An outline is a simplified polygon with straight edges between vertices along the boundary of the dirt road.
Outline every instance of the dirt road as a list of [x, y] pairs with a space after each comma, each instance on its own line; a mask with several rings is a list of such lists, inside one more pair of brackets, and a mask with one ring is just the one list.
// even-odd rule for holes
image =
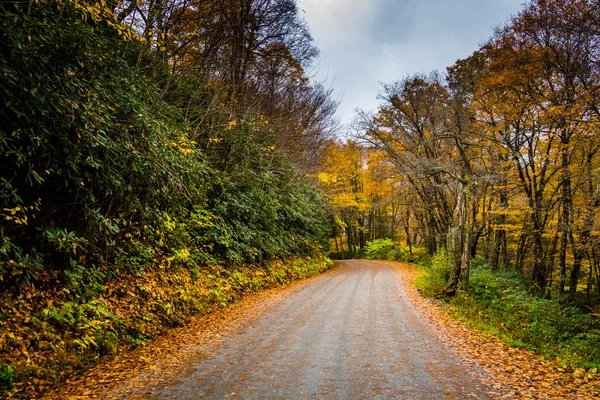
[[214, 398], [400, 398], [406, 399], [486, 398], [487, 387], [474, 377], [484, 372], [462, 362], [459, 356], [441, 340], [438, 332], [413, 307], [405, 295], [405, 286], [393, 266], [365, 261], [342, 261], [334, 272], [316, 279], [280, 301], [251, 325], [227, 339], [217, 348], [193, 360], [185, 360], [178, 378], [150, 384], [132, 393], [124, 394], [122, 398], [137, 397], [181, 399]]

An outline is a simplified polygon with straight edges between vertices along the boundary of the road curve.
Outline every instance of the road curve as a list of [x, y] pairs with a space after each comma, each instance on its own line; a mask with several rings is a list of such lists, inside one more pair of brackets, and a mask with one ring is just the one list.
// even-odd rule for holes
[[253, 324], [229, 338], [218, 348], [184, 368], [176, 380], [163, 382], [145, 388], [146, 397], [171, 399], [226, 398], [282, 398], [291, 399], [318, 398], [400, 398], [405, 399], [486, 398], [487, 387], [472, 376], [481, 372], [461, 362], [460, 357], [442, 341], [434, 326], [428, 323], [404, 295], [404, 285], [394, 267], [362, 260], [337, 262], [338, 269], [317, 279], [281, 301]]

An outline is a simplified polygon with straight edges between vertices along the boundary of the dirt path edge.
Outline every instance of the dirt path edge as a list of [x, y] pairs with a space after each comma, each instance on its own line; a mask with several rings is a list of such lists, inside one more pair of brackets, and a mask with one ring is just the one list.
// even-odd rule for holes
[[473, 361], [482, 366], [489, 376], [487, 382], [504, 399], [600, 399], [600, 380], [598, 376], [588, 376], [580, 370], [572, 371], [567, 370], [555, 362], [526, 349], [512, 347], [502, 340], [489, 333], [475, 330], [451, 316], [451, 310], [444, 305], [423, 297], [416, 288], [413, 282], [422, 272], [418, 267], [405, 263], [386, 261], [374, 261], [395, 267], [401, 279], [406, 282], [407, 295], [414, 306], [449, 339], [450, 343], [467, 363]]

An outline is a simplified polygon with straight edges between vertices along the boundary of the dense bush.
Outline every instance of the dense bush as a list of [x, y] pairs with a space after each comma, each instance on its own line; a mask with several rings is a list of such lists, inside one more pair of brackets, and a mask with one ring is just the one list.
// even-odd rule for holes
[[426, 263], [422, 265], [423, 273], [416, 279], [417, 286], [426, 296], [438, 298], [445, 294], [452, 268], [444, 248], [432, 257], [429, 263]]
[[[256, 290], [320, 272], [329, 264], [320, 257], [286, 267], [281, 260], [299, 260], [319, 254], [329, 229], [326, 206], [320, 194], [276, 147], [268, 122], [261, 116], [238, 115], [223, 105], [209, 108], [206, 99], [214, 95], [209, 82], [188, 76], [171, 75], [167, 63], [155, 56], [144, 42], [136, 39], [98, 5], [86, 2], [42, 0], [34, 2], [5, 1], [0, 5], [0, 243], [0, 390], [7, 390], [35, 378], [38, 389], [71, 367], [117, 351], [119, 347], [144, 341], [166, 327], [179, 324], [191, 315], [205, 312], [214, 305], [228, 305], [246, 291]], [[210, 115], [211, 128], [203, 132], [188, 120], [190, 103], [196, 115]]]
[[367, 243], [366, 248], [366, 258], [371, 259], [389, 260], [393, 260], [395, 255], [396, 250], [394, 242], [388, 238], [383, 239], [376, 239]]
[[138, 263], [146, 262], [173, 244], [165, 241], [171, 219], [178, 214], [184, 217], [207, 201], [205, 194], [214, 175], [193, 143], [186, 135], [186, 126], [178, 116], [178, 111], [161, 100], [158, 88], [134, 66], [142, 48], [136, 41], [123, 39], [118, 31], [104, 23], [85, 23], [80, 20], [93, 16], [71, 3], [40, 2], [28, 13], [17, 2], [4, 4], [0, 10], [4, 24], [0, 47], [3, 73], [0, 82], [3, 107], [0, 116], [0, 160], [2, 171], [0, 199], [3, 219], [0, 229], [4, 241], [0, 271], [5, 287], [36, 282], [44, 273], [48, 279], [78, 282], [81, 274], [86, 279], [91, 265], [98, 267], [111, 263], [127, 269], [135, 269]]
[[429, 259], [427, 251], [424, 247], [412, 245], [410, 248], [406, 245], [398, 245], [388, 238], [383, 239], [376, 239], [367, 243], [365, 254], [366, 258], [373, 259], [396, 261], [414, 263], [427, 263]]
[[[142, 54], [160, 72], [160, 64], [138, 41], [123, 39], [122, 32], [107, 22], [81, 22], [81, 18], [93, 21], [91, 11], [78, 8], [74, 2], [46, 2], [37, 3], [29, 13], [17, 2], [5, 3], [0, 10], [3, 18], [1, 95], [4, 106], [0, 112], [0, 162], [2, 166], [0, 201], [2, 243], [0, 273], [5, 288], [52, 280], [74, 283], [94, 279], [116, 268], [134, 271], [151, 262], [183, 261], [200, 264], [224, 262], [254, 262], [273, 257], [311, 253], [326, 234], [326, 209], [318, 192], [305, 182], [273, 144], [273, 138], [266, 120], [250, 117], [231, 118], [213, 137], [192, 137], [189, 125], [178, 108], [167, 103], [155, 81], [136, 65]], [[179, 96], [195, 96], [183, 78], [172, 77], [172, 86]], [[225, 110], [212, 112], [226, 115]]]

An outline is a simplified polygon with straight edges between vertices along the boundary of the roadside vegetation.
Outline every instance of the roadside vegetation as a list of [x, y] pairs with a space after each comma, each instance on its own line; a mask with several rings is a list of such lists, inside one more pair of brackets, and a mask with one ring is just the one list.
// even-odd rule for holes
[[[249, 10], [219, 6], [218, 1], [201, 3], [172, 2], [152, 3], [61, 0], [42, 0], [34, 2], [6, 1], [0, 5], [0, 132], [0, 396], [34, 398], [84, 365], [149, 340], [170, 327], [182, 325], [190, 318], [236, 302], [242, 295], [320, 273], [332, 265], [322, 254], [330, 230], [328, 207], [309, 177], [323, 139], [336, 123], [330, 119], [336, 106], [322, 86], [310, 83], [303, 71], [319, 54], [294, 2], [253, 1]], [[231, 26], [230, 12], [247, 12], [246, 18], [262, 13], [272, 24], [250, 32], [248, 24]], [[239, 34], [246, 38], [238, 43], [232, 40]]]
[[452, 272], [452, 264], [444, 249], [430, 257], [425, 249], [420, 247], [413, 248], [413, 254], [408, 254], [406, 246], [396, 244], [390, 239], [377, 239], [366, 244], [364, 258], [377, 260], [398, 261], [414, 265], [422, 271], [413, 283], [422, 295], [437, 302], [454, 317], [479, 331], [488, 333], [500, 338], [512, 346], [531, 350], [575, 371], [581, 367], [591, 371], [597, 371], [600, 367], [600, 320], [597, 309], [582, 303], [541, 298], [531, 291], [531, 284], [519, 271], [492, 271], [490, 260], [479, 257], [472, 260], [470, 284], [468, 290], [459, 289], [453, 297], [446, 293], [447, 283]]
[[452, 315], [477, 329], [494, 334], [513, 346], [527, 348], [539, 354], [558, 360], [558, 364], [574, 368], [581, 367], [588, 369], [600, 369], [600, 319], [597, 312], [584, 305], [550, 299], [540, 298], [531, 292], [529, 282], [517, 271], [492, 271], [489, 260], [477, 258], [473, 263], [470, 286], [467, 291], [459, 290], [455, 296], [449, 298], [445, 293], [446, 282], [452, 269], [448, 258], [443, 251], [432, 258], [431, 262], [423, 267], [423, 272], [415, 282], [417, 287], [425, 296], [439, 300], [448, 305]]
[[387, 238], [383, 239], [377, 239], [367, 243], [365, 250], [365, 258], [369, 259], [395, 261], [404, 262], [414, 264], [421, 264], [429, 262], [430, 256], [425, 248], [418, 246], [409, 247], [405, 245], [397, 245], [390, 239]]

